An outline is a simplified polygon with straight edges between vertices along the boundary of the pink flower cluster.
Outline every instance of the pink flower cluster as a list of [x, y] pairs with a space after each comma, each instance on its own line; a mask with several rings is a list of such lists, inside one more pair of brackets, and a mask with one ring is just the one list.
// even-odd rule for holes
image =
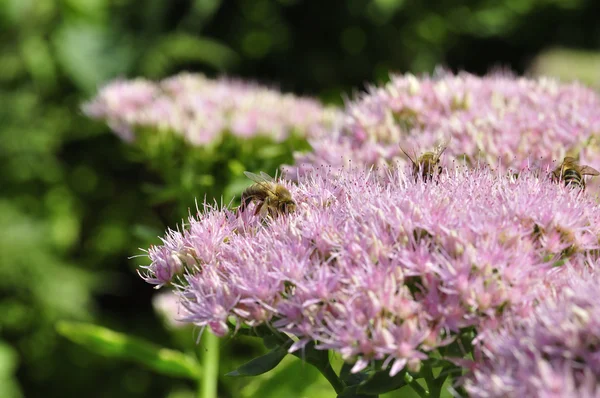
[[414, 370], [430, 351], [449, 343], [462, 328], [495, 329], [507, 313], [528, 314], [544, 290], [548, 272], [566, 261], [576, 268], [583, 267], [599, 247], [600, 207], [582, 192], [556, 184], [534, 172], [522, 172], [518, 178], [484, 168], [473, 169], [457, 168], [445, 172], [434, 182], [415, 181], [400, 168], [389, 168], [386, 182], [360, 168], [334, 171], [326, 167], [300, 178], [298, 185], [286, 184], [297, 203], [297, 212], [272, 219], [255, 216], [250, 206], [244, 213], [207, 206], [180, 231], [169, 231], [162, 244], [147, 251], [152, 262], [141, 271], [146, 281], [159, 286], [170, 283], [178, 287], [184, 310], [183, 320], [210, 329], [219, 336], [229, 333], [232, 324], [255, 326], [265, 323], [297, 338], [290, 350], [299, 349], [309, 341], [317, 341], [317, 348], [337, 350], [346, 361], [355, 362], [354, 372], [362, 370], [373, 360], [382, 360], [394, 375], [406, 366]]
[[565, 85], [547, 78], [531, 79], [514, 77], [507, 74], [493, 74], [482, 78], [466, 73], [455, 75], [443, 71], [432, 77], [418, 78], [410, 74], [393, 76], [388, 84], [382, 87], [371, 87], [367, 93], [347, 105], [341, 127], [334, 132], [311, 140], [313, 152], [296, 155], [296, 166], [290, 168], [292, 179], [312, 168], [327, 164], [337, 167], [350, 164], [372, 166], [382, 166], [399, 160], [402, 164], [408, 160], [400, 150], [400, 146], [418, 153], [432, 150], [438, 143], [451, 139], [445, 157], [449, 159], [465, 160], [473, 166], [478, 163], [520, 169], [530, 166], [546, 167], [554, 161], [560, 162], [565, 155], [581, 156], [581, 160], [597, 168], [600, 164], [600, 145], [596, 137], [600, 132], [600, 97], [593, 91], [578, 84]]
[[600, 396], [600, 301], [600, 281], [597, 273], [567, 271], [563, 272], [561, 285], [548, 290], [547, 295], [528, 317], [518, 317], [507, 320], [499, 330], [492, 332], [484, 342], [481, 354], [484, 358], [475, 368], [466, 383], [466, 388], [473, 397], [579, 397], [591, 398]]
[[214, 141], [227, 132], [239, 137], [252, 137], [258, 135], [266, 135], [280, 142], [293, 133], [305, 136], [319, 135], [332, 125], [336, 112], [323, 106], [314, 100], [281, 93], [275, 90], [239, 80], [222, 78], [213, 81], [200, 74], [183, 73], [155, 83], [141, 78], [115, 81], [102, 88], [96, 98], [83, 105], [84, 113], [93, 118], [106, 121], [116, 134], [126, 141], [133, 141], [139, 129], [149, 128], [179, 134], [192, 145], [205, 145]]

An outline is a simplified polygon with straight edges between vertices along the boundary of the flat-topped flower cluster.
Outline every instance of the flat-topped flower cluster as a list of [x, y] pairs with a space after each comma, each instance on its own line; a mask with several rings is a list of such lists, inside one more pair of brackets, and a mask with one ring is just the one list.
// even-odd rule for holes
[[467, 390], [473, 397], [527, 397], [531, 396], [548, 397], [582, 397], [591, 398], [600, 396], [600, 304], [598, 300], [600, 289], [598, 274], [582, 270], [570, 269], [564, 272], [547, 292], [545, 297], [529, 316], [507, 319], [500, 329], [489, 334], [483, 343], [480, 354], [482, 359], [475, 367], [466, 383]]
[[464, 160], [472, 166], [478, 163], [520, 169], [528, 167], [546, 167], [554, 161], [560, 162], [565, 155], [573, 155], [597, 168], [600, 152], [597, 136], [600, 132], [600, 98], [594, 91], [579, 84], [563, 84], [548, 78], [531, 79], [502, 74], [479, 77], [466, 73], [454, 74], [442, 71], [433, 77], [418, 78], [410, 74], [392, 76], [389, 83], [381, 87], [371, 87], [368, 92], [347, 105], [341, 127], [332, 133], [311, 140], [313, 152], [297, 154], [295, 166], [290, 168], [291, 179], [309, 169], [323, 165], [341, 166], [346, 165], [383, 166], [396, 161], [407, 162], [400, 147], [420, 152], [432, 150], [439, 143], [450, 140], [446, 154], [452, 159]]
[[93, 118], [106, 121], [113, 131], [126, 141], [133, 141], [140, 129], [148, 128], [171, 132], [184, 138], [186, 142], [197, 146], [209, 144], [227, 133], [244, 138], [265, 135], [277, 141], [285, 140], [291, 133], [306, 136], [318, 135], [331, 126], [335, 117], [335, 111], [324, 107], [316, 100], [281, 93], [276, 90], [240, 80], [228, 78], [210, 79], [200, 74], [183, 73], [157, 82], [153, 82], [142, 78], [115, 81], [102, 88], [94, 99], [83, 105], [84, 113]]
[[527, 316], [545, 294], [554, 268], [566, 265], [581, 270], [595, 260], [600, 230], [600, 207], [584, 192], [551, 182], [545, 173], [523, 172], [517, 177], [485, 168], [449, 168], [435, 181], [415, 180], [401, 168], [389, 168], [385, 180], [361, 167], [334, 171], [326, 166], [300, 178], [298, 185], [285, 183], [297, 203], [296, 212], [273, 218], [254, 215], [252, 205], [243, 211], [206, 206], [179, 231], [168, 231], [163, 244], [147, 250], [151, 263], [141, 272], [147, 282], [160, 286], [170, 284], [177, 286], [184, 311], [182, 319], [222, 336], [232, 331], [232, 324], [254, 326], [267, 324], [296, 338], [292, 351], [313, 340], [319, 349], [331, 349], [340, 353], [344, 360], [355, 363], [353, 371], [363, 370], [372, 360], [383, 361], [393, 375], [407, 366], [414, 370], [434, 349], [448, 344], [464, 328], [474, 328], [479, 332], [494, 330], [509, 315]]

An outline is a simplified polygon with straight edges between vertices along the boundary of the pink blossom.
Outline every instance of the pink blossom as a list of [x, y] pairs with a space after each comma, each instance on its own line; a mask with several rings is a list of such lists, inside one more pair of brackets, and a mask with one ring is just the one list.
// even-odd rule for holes
[[600, 130], [600, 97], [592, 90], [577, 84], [561, 84], [548, 78], [531, 79], [502, 74], [495, 74], [479, 77], [466, 73], [455, 75], [441, 70], [435, 76], [418, 78], [409, 74], [392, 76], [389, 83], [381, 87], [370, 87], [367, 93], [347, 104], [341, 125], [330, 134], [310, 139], [313, 151], [296, 155], [295, 165], [287, 168], [292, 179], [320, 165], [348, 166], [351, 161], [355, 166], [378, 167], [397, 162], [404, 164], [409, 161], [401, 150], [401, 146], [418, 154], [432, 149], [447, 138], [451, 140], [442, 160], [449, 166], [453, 161], [474, 166], [479, 163], [502, 169], [511, 168], [519, 170], [529, 167], [555, 167], [567, 154], [581, 157], [582, 162], [597, 168], [600, 164], [600, 145], [595, 136]]
[[297, 97], [255, 84], [227, 78], [212, 80], [200, 74], [183, 73], [157, 82], [153, 82], [140, 78], [128, 81], [120, 80], [110, 83], [101, 89], [95, 98], [83, 105], [83, 112], [93, 118], [106, 121], [116, 134], [128, 141], [133, 141], [140, 130], [149, 128], [173, 133], [181, 136], [193, 146], [207, 145], [228, 133], [245, 138], [261, 135], [266, 135], [279, 142], [294, 134], [305, 136], [320, 135], [332, 125], [336, 116], [336, 110], [326, 108], [313, 99]]
[[[530, 314], [561, 261], [581, 269], [597, 254], [600, 207], [584, 193], [552, 182], [538, 173], [524, 171], [516, 178], [485, 168], [470, 170], [460, 168], [443, 173], [437, 181], [426, 183], [406, 175], [403, 168], [388, 169], [385, 183], [374, 173], [357, 168], [334, 171], [324, 167], [301, 179], [296, 186], [285, 182], [298, 206], [294, 213], [268, 219], [253, 215], [252, 207], [242, 213], [213, 207], [191, 218], [183, 230], [168, 235], [163, 246], [152, 251], [146, 277], [148, 283], [166, 283], [164, 275], [174, 274], [168, 258], [189, 258], [181, 278], [174, 279], [187, 315], [185, 320], [223, 336], [229, 323], [255, 326], [266, 323], [279, 330], [299, 337], [295, 349], [310, 341], [317, 341], [317, 348], [335, 350], [358, 370], [373, 360], [383, 360], [396, 373], [409, 363], [416, 369], [432, 350], [449, 343], [462, 328], [473, 327], [483, 332], [495, 329], [506, 314]], [[165, 250], [170, 256], [154, 255]]]
[[[488, 333], [480, 348], [483, 359], [475, 364], [464, 385], [473, 397], [523, 397], [528, 396], [551, 397], [600, 397], [600, 305], [597, 300], [600, 290], [598, 274], [587, 270], [568, 267], [561, 271], [555, 286], [549, 289], [539, 305], [526, 317], [515, 316], [506, 320], [498, 330]], [[599, 266], [595, 260], [594, 267]]]

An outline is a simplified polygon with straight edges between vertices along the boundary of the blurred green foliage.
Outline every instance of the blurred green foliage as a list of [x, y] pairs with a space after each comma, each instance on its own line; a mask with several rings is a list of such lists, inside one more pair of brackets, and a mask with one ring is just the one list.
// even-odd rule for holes
[[136, 140], [131, 152], [131, 158], [145, 164], [160, 177], [161, 181], [139, 183], [156, 211], [167, 224], [171, 221], [184, 219], [190, 212], [195, 212], [193, 197], [197, 199], [197, 205], [201, 208], [203, 200], [210, 204], [221, 203], [227, 205], [235, 198], [235, 205], [239, 205], [240, 193], [253, 182], [242, 173], [247, 170], [267, 172], [274, 176], [281, 164], [292, 164], [294, 151], [309, 150], [309, 146], [302, 134], [293, 133], [279, 144], [267, 135], [258, 135], [249, 139], [237, 137], [231, 134], [225, 134], [208, 145], [201, 147], [192, 146], [179, 135], [167, 131], [162, 132], [151, 129], [136, 132]]
[[[0, 212], [1, 239], [0, 276], [1, 340], [14, 347], [20, 367], [17, 373], [24, 396], [47, 395], [50, 390], [57, 396], [79, 395], [80, 391], [91, 391], [90, 396], [147, 396], [150, 389], [160, 395], [172, 387], [160, 378], [153, 378], [129, 364], [111, 363], [57, 338], [53, 324], [60, 319], [92, 320], [100, 319], [109, 324], [124, 325], [131, 331], [144, 330], [155, 339], [168, 337], [167, 332], [160, 330], [150, 310], [151, 291], [136, 294], [136, 286], [144, 285], [131, 271], [127, 258], [161, 233], [164, 227], [141, 194], [138, 181], [148, 179], [142, 166], [129, 161], [119, 141], [80, 115], [79, 106], [102, 82], [120, 75], [133, 75], [143, 71], [160, 76], [181, 62], [196, 62], [213, 70], [220, 70], [236, 61], [235, 53], [216, 41], [203, 38], [183, 26], [186, 18], [207, 19], [215, 8], [190, 7], [190, 12], [177, 16], [178, 7], [162, 1], [146, 1], [142, 8], [132, 1], [115, 2], [99, 0], [37, 1], [1, 0], [0, 5], [1, 47], [0, 58], [0, 158], [2, 162]], [[15, 388], [3, 396], [19, 396], [17, 384], [12, 381]], [[1, 376], [6, 380], [13, 373], [7, 372]]]
[[560, 48], [553, 48], [539, 54], [534, 60], [529, 71], [532, 74], [540, 76], [554, 76], [559, 78], [564, 81], [577, 80], [596, 89], [600, 89], [600, 51], [592, 51], [576, 50]]
[[240, 75], [279, 83], [287, 90], [310, 94], [317, 93], [328, 100], [339, 101], [339, 91], [351, 92], [367, 83], [386, 80], [389, 71], [422, 73], [431, 71], [438, 64], [481, 74], [495, 67], [509, 67], [522, 74], [533, 56], [543, 49], [556, 45], [597, 50], [600, 46], [596, 17], [600, 12], [600, 4], [594, 0], [474, 0], [467, 2], [438, 0], [425, 2], [413, 0], [351, 0], [344, 2], [304, 2], [296, 0], [260, 0], [252, 1], [236, 0], [223, 3], [219, 11], [208, 25], [206, 32], [223, 40], [243, 57], [243, 66], [238, 69]]
[[201, 376], [200, 366], [194, 357], [189, 356], [181, 352], [160, 347], [140, 339], [122, 334], [103, 327], [85, 323], [60, 321], [57, 325], [57, 330], [61, 335], [106, 357], [135, 361], [149, 367], [158, 373], [195, 380]]
[[[99, 85], [117, 76], [159, 78], [184, 70], [198, 70], [213, 76], [224, 72], [280, 85], [283, 90], [316, 95], [339, 104], [341, 91], [348, 93], [367, 82], [386, 79], [388, 71], [430, 72], [436, 64], [482, 73], [495, 66], [506, 65], [522, 73], [535, 55], [547, 47], [560, 46], [597, 51], [600, 45], [597, 17], [600, 13], [600, 2], [593, 0], [476, 0], [469, 2], [398, 0], [354, 0], [342, 2], [178, 0], [0, 0], [0, 235], [0, 397], [79, 396], [83, 390], [88, 397], [188, 396], [190, 384], [153, 374], [130, 363], [108, 361], [58, 337], [53, 326], [58, 319], [92, 321], [178, 349], [179, 341], [159, 323], [151, 308], [152, 290], [136, 276], [127, 258], [158, 239], [167, 224], [173, 226], [174, 220], [161, 219], [151, 204], [149, 194], [141, 191], [141, 181], [159, 180], [155, 173], [136, 160], [118, 139], [80, 115], [79, 104], [93, 94]], [[286, 387], [270, 381], [268, 372], [265, 380], [250, 381], [243, 387], [222, 382], [223, 396], [253, 396]], [[236, 354], [223, 359], [223, 372], [233, 369], [261, 351], [232, 343], [226, 349]], [[314, 397], [329, 396], [330, 390], [306, 368], [304, 395]], [[274, 371], [299, 378], [300, 361], [286, 359]]]

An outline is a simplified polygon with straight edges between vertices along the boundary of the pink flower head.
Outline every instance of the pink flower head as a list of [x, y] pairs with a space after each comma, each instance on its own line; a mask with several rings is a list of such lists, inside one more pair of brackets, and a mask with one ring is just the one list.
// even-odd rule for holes
[[[317, 348], [337, 350], [346, 361], [355, 361], [355, 372], [375, 360], [382, 360], [394, 375], [409, 364], [416, 369], [429, 352], [452, 341], [452, 337], [464, 328], [474, 327], [478, 330], [492, 330], [508, 314], [530, 312], [558, 263], [569, 261], [574, 268], [582, 268], [597, 251], [600, 208], [586, 195], [555, 183], [533, 172], [522, 172], [517, 179], [485, 168], [472, 170], [462, 168], [443, 174], [434, 182], [416, 181], [397, 167], [389, 170], [385, 183], [374, 173], [359, 168], [334, 171], [326, 167], [301, 178], [297, 185], [285, 183], [297, 204], [295, 213], [264, 219], [246, 211], [238, 212], [214, 208], [190, 218], [189, 225], [178, 234], [175, 246], [170, 234], [162, 247], [178, 258], [192, 258], [194, 266], [185, 266], [184, 276], [178, 286], [187, 321], [202, 327], [208, 326], [220, 336], [227, 332], [228, 322], [253, 326], [268, 323], [274, 328], [299, 337], [295, 349], [310, 341], [317, 341]], [[167, 276], [172, 272], [164, 256], [152, 256], [146, 281], [153, 283], [160, 279], [162, 268]]]
[[368, 167], [408, 161], [400, 147], [413, 151], [418, 155], [449, 139], [449, 144], [442, 160], [448, 164], [454, 161], [474, 166], [478, 163], [519, 170], [529, 167], [556, 167], [566, 154], [580, 157], [593, 168], [599, 165], [600, 146], [594, 137], [600, 130], [600, 97], [592, 90], [577, 84], [561, 84], [548, 78], [530, 79], [503, 74], [495, 74], [479, 77], [466, 73], [454, 74], [442, 71], [435, 76], [418, 78], [409, 74], [392, 76], [390, 82], [382, 87], [371, 87], [367, 93], [347, 105], [341, 125], [334, 134], [311, 138], [312, 152], [296, 155], [296, 165], [288, 169], [292, 178], [313, 168], [328, 164], [337, 167], [351, 163]]
[[265, 135], [277, 141], [285, 140], [290, 134], [300, 134], [307, 137], [321, 134], [331, 126], [336, 116], [336, 111], [325, 108], [314, 100], [281, 93], [276, 90], [238, 80], [226, 78], [211, 80], [200, 74], [183, 73], [154, 83], [143, 79], [115, 81], [102, 88], [94, 99], [83, 105], [83, 112], [93, 118], [103, 120], [122, 138], [128, 141], [134, 140], [137, 130], [151, 128], [160, 131], [168, 131], [181, 136], [193, 146], [207, 145], [227, 133], [244, 138]]
[[563, 284], [558, 290], [550, 289], [540, 303], [529, 316], [508, 318], [501, 328], [487, 335], [481, 348], [484, 359], [476, 365], [466, 381], [466, 389], [473, 397], [537, 396], [542, 397], [600, 397], [600, 305], [598, 301], [600, 286], [597, 273], [591, 273], [584, 270], [567, 269], [563, 272]]
[[141, 113], [143, 114], [147, 108], [157, 101], [160, 91], [155, 85], [144, 79], [139, 78], [130, 81], [122, 80], [117, 80], [110, 84], [100, 89], [97, 100], [86, 103], [82, 106], [83, 112], [90, 117], [105, 120], [110, 127], [114, 130], [116, 134], [126, 141], [131, 141], [134, 139], [133, 126]]

